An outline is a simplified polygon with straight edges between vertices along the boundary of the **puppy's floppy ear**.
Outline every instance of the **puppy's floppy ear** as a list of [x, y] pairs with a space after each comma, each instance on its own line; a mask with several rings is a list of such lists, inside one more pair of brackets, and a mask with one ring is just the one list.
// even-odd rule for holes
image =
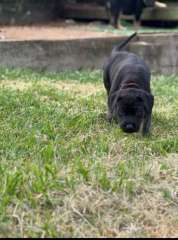
[[154, 103], [154, 96], [151, 94], [144, 91], [142, 97], [143, 95], [144, 103], [144, 108], [146, 113], [148, 114], [152, 112], [152, 110]]
[[112, 92], [114, 93], [110, 93], [108, 99], [108, 105], [111, 113], [113, 113], [114, 112], [118, 97], [118, 92]]

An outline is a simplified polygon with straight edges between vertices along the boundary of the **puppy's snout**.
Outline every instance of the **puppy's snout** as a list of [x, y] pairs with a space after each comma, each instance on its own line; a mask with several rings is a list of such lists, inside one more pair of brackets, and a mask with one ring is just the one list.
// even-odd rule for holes
[[134, 127], [134, 125], [132, 124], [127, 124], [126, 127], [128, 129], [133, 129]]
[[130, 131], [134, 130], [134, 124], [127, 124], [126, 127], [127, 130]]
[[125, 123], [124, 130], [125, 132], [130, 133], [137, 131], [136, 130], [136, 129], [135, 125], [131, 123], [127, 123], [126, 125]]

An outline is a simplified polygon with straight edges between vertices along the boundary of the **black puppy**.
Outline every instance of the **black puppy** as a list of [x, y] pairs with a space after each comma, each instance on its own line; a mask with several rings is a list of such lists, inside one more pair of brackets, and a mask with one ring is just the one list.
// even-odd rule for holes
[[120, 23], [120, 17], [121, 13], [125, 14], [126, 15], [134, 15], [135, 28], [136, 27], [137, 29], [140, 25], [140, 21], [142, 13], [144, 8], [150, 7], [154, 7], [165, 8], [166, 6], [167, 5], [154, 0], [106, 0], [106, 7], [109, 13], [110, 17], [110, 22], [113, 27], [121, 29], [123, 28], [121, 24]]
[[114, 118], [120, 125], [121, 129], [125, 132], [130, 133], [137, 132], [142, 130], [143, 135], [149, 132], [150, 127], [151, 123], [151, 118], [152, 110], [154, 102], [154, 98], [151, 93], [150, 86], [150, 81], [151, 75], [149, 67], [145, 63], [141, 58], [134, 54], [124, 51], [120, 51], [132, 38], [136, 36], [136, 33], [135, 33], [118, 46], [115, 47], [112, 52], [110, 57], [106, 63], [104, 67], [104, 84], [107, 91], [108, 97], [108, 120], [110, 121]]

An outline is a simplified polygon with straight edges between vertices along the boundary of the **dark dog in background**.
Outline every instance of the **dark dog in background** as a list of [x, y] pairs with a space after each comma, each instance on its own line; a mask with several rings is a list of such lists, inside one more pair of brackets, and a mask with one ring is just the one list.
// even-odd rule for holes
[[151, 93], [150, 86], [150, 80], [151, 76], [150, 69], [142, 59], [136, 55], [125, 51], [120, 51], [130, 40], [136, 36], [136, 33], [135, 33], [118, 46], [115, 47], [112, 52], [110, 57], [106, 63], [104, 67], [104, 84], [107, 91], [108, 97], [108, 119], [110, 122], [113, 118], [118, 122], [121, 128], [125, 132], [130, 133], [142, 131], [143, 135], [148, 133], [150, 128], [152, 111], [153, 106], [154, 102], [154, 98]]
[[156, 7], [161, 8], [165, 8], [167, 5], [154, 0], [106, 0], [106, 7], [108, 12], [110, 16], [110, 22], [113, 27], [116, 28], [122, 29], [123, 28], [120, 22], [120, 20], [121, 14], [130, 15], [134, 15], [134, 23], [136, 30], [140, 25], [140, 21], [142, 13], [144, 9], [145, 8], [152, 7], [152, 8]]

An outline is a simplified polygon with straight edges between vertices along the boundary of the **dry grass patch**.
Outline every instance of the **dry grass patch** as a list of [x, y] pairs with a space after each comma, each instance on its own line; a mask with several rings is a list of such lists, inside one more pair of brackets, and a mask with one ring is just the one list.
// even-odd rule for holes
[[87, 97], [89, 96], [103, 91], [104, 89], [102, 85], [98, 84], [87, 83], [79, 84], [68, 82], [69, 83], [60, 82], [52, 83], [48, 82], [47, 84], [50, 88], [51, 87], [55, 88], [61, 91], [65, 91], [72, 92], [72, 93], [80, 96]]
[[59, 91], [68, 92], [79, 96], [88, 97], [91, 95], [99, 93], [103, 91], [105, 89], [99, 84], [86, 83], [80, 84], [75, 82], [69, 81], [64, 82], [60, 81], [56, 82], [52, 81], [47, 81], [33, 82], [35, 83], [19, 80], [1, 80], [0, 83], [0, 87], [5, 88], [11, 88], [9, 89], [24, 91], [33, 87], [34, 88], [39, 88], [48, 89], [52, 88]]
[[0, 87], [3, 88], [9, 88], [13, 90], [17, 90], [22, 91], [29, 89], [32, 85], [32, 83], [18, 80], [1, 80], [0, 83]]

